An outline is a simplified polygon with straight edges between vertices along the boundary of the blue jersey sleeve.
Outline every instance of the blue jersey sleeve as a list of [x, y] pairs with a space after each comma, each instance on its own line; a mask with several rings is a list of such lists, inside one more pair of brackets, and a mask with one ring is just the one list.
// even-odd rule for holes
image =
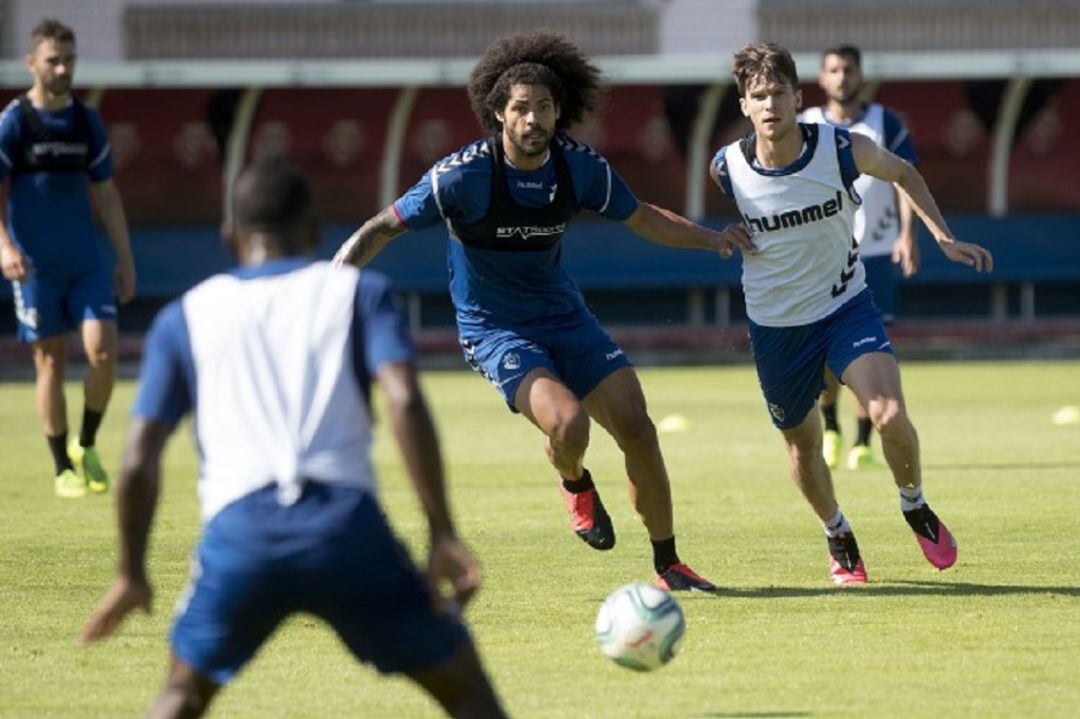
[[709, 173], [714, 182], [722, 191], [728, 197], [735, 198], [726, 160], [727, 145], [720, 148], [710, 164]]
[[917, 156], [909, 132], [898, 115], [890, 109], [884, 109], [884, 132], [885, 148], [913, 165], [917, 163]]
[[85, 109], [91, 130], [89, 160], [87, 172], [92, 182], [100, 182], [110, 179], [113, 175], [113, 164], [109, 139], [103, 122], [98, 114], [90, 108]]
[[18, 106], [15, 100], [11, 102], [0, 116], [0, 182], [4, 179], [13, 168], [18, 149], [20, 125], [18, 115]]
[[374, 377], [381, 366], [398, 361], [412, 362], [416, 358], [409, 335], [407, 319], [394, 299], [390, 280], [380, 273], [364, 270], [358, 283], [355, 304], [353, 329], [354, 345], [354, 363], [362, 385], [366, 385], [369, 377]]
[[432, 185], [431, 172], [424, 174], [418, 182], [403, 195], [395, 201], [393, 206], [398, 218], [412, 229], [422, 229], [441, 222], [442, 218]]
[[447, 219], [466, 225], [479, 221], [486, 214], [490, 200], [491, 184], [491, 163], [486, 141], [480, 140], [437, 162], [409, 191], [395, 202], [394, 206], [399, 218], [413, 229], [422, 229]]
[[169, 304], [158, 314], [144, 342], [142, 364], [138, 388], [132, 412], [133, 416], [174, 425], [194, 406], [194, 390], [195, 386], [194, 367], [187, 327], [180, 300]]
[[639, 201], [619, 175], [613, 170], [607, 160], [585, 144], [564, 135], [561, 144], [568, 164], [579, 204], [582, 208], [594, 211], [608, 219], [621, 222], [629, 218], [638, 209]]

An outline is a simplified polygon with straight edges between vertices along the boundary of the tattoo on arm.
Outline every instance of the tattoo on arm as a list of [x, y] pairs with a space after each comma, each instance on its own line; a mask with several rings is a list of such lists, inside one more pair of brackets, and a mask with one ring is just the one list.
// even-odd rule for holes
[[398, 217], [391, 205], [383, 210], [353, 233], [338, 251], [334, 259], [339, 264], [349, 263], [361, 267], [369, 262], [393, 239], [404, 233], [408, 228]]

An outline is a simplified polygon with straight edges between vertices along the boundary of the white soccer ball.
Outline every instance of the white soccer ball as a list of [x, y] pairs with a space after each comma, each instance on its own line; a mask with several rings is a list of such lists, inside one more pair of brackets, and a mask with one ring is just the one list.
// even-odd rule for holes
[[685, 627], [683, 611], [672, 595], [656, 586], [642, 583], [633, 583], [621, 587], [610, 594], [600, 607], [595, 624], [596, 635], [601, 651], [619, 665], [638, 671], [649, 671], [664, 665], [673, 658], [681, 643]]

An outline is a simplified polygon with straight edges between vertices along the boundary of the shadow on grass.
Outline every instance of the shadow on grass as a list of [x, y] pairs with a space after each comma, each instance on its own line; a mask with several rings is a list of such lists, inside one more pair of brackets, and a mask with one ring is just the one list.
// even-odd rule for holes
[[891, 581], [883, 584], [872, 583], [863, 586], [842, 588], [832, 587], [794, 587], [720, 588], [710, 594], [719, 598], [756, 598], [760, 599], [806, 597], [833, 595], [839, 592], [856, 596], [930, 596], [955, 597], [1022, 595], [1056, 595], [1072, 597], [1080, 597], [1080, 586], [994, 585], [940, 581]]
[[715, 712], [708, 712], [700, 716], [704, 718], [745, 719], [778, 719], [804, 717], [813, 716], [812, 712], [804, 711], [750, 711], [746, 712], [732, 711], [717, 711]]

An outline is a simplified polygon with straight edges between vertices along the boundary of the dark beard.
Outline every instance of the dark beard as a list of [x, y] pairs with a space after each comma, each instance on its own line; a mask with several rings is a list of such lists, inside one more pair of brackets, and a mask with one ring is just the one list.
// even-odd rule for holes
[[511, 135], [508, 135], [511, 142], [522, 155], [528, 157], [536, 157], [541, 155], [547, 151], [550, 145], [551, 137], [545, 133], [545, 141], [542, 147], [535, 151], [529, 151], [524, 145], [522, 138], [517, 138]]
[[840, 96], [839, 100], [840, 104], [845, 106], [858, 103], [861, 88], [857, 88], [845, 95]]
[[57, 96], [66, 94], [70, 92], [72, 85], [72, 81], [69, 79], [55, 79], [46, 86], [46, 89], [52, 94]]

